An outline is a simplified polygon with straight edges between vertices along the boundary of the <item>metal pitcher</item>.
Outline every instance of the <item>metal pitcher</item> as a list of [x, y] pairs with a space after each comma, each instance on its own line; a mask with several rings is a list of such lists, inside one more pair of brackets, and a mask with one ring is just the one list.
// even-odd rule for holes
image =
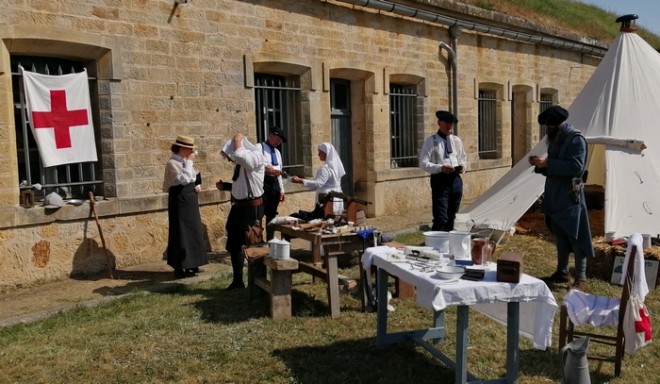
[[563, 347], [560, 352], [562, 367], [562, 384], [591, 384], [587, 355], [588, 344], [590, 340], [589, 337], [582, 337], [574, 340]]

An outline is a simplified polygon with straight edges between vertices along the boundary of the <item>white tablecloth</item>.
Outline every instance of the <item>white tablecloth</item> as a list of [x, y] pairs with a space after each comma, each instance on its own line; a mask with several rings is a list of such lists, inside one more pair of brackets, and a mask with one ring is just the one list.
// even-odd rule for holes
[[403, 252], [387, 246], [367, 248], [362, 257], [363, 266], [368, 270], [372, 265], [384, 269], [390, 274], [416, 286], [417, 290], [416, 294], [417, 302], [424, 307], [437, 311], [442, 310], [449, 306], [468, 305], [500, 323], [506, 325], [507, 319], [507, 302], [520, 302], [520, 335], [532, 340], [536, 349], [544, 350], [552, 344], [552, 325], [558, 306], [552, 293], [542, 280], [523, 274], [519, 284], [496, 282], [496, 265], [492, 262], [482, 281], [470, 281], [461, 279], [453, 282], [444, 282], [438, 278], [434, 271], [425, 272], [413, 267], [410, 263], [398, 261]]

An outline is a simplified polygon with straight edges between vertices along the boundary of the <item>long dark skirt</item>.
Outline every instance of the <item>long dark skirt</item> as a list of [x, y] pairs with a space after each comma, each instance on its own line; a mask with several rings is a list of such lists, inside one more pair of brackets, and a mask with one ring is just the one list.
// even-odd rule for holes
[[167, 263], [176, 270], [195, 268], [203, 265], [208, 264], [207, 252], [204, 242], [203, 230], [197, 195], [194, 190], [195, 184], [191, 183], [184, 186], [180, 185], [169, 188], [168, 205], [169, 231], [168, 235]]

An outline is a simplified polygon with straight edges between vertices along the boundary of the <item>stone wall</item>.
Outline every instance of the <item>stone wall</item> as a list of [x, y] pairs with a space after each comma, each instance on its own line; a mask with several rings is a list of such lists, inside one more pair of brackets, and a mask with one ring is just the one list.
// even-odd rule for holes
[[[319, 164], [315, 146], [331, 139], [329, 79], [336, 78], [351, 80], [352, 119], [351, 126], [353, 185], [357, 196], [374, 203], [368, 206], [368, 216], [396, 214], [411, 207], [431, 204], [427, 175], [417, 168], [390, 169], [389, 82], [395, 80], [417, 83], [422, 93], [421, 137], [431, 135], [437, 128], [434, 115], [436, 109], [450, 109], [451, 78], [450, 59], [439, 43], [453, 40], [446, 26], [335, 1], [270, 1], [196, 0], [180, 6], [170, 0], [98, 1], [73, 1], [60, 2], [31, 0], [0, 5], [0, 156], [3, 166], [0, 175], [0, 290], [64, 278], [73, 274], [103, 271], [106, 262], [88, 203], [78, 207], [66, 206], [53, 213], [41, 207], [20, 208], [10, 56], [15, 55], [53, 56], [90, 62], [89, 75], [95, 77], [98, 96], [97, 126], [106, 200], [98, 205], [103, 231], [114, 263], [118, 268], [161, 259], [166, 242], [167, 226], [166, 195], [161, 191], [163, 166], [169, 155], [170, 142], [180, 133], [195, 137], [201, 153], [195, 163], [205, 179], [201, 210], [210, 250], [222, 250], [229, 195], [214, 189], [215, 180], [231, 178], [231, 166], [218, 153], [223, 142], [239, 131], [255, 139], [254, 71], [300, 76], [304, 175], [312, 178]], [[568, 106], [601, 58], [582, 53], [464, 31], [458, 37], [457, 57], [459, 133], [471, 158], [466, 179], [466, 201], [473, 200], [512, 165], [512, 144], [529, 150], [538, 138], [538, 96], [541, 89], [553, 89], [559, 103]], [[478, 118], [476, 94], [483, 84], [498, 90], [498, 159], [480, 161], [476, 155]], [[312, 208], [313, 194], [294, 185], [287, 185], [287, 201], [282, 205], [281, 214]], [[523, 134], [512, 134], [511, 106], [513, 94], [524, 98], [519, 112], [524, 111]], [[408, 1], [442, 13], [437, 2]]]

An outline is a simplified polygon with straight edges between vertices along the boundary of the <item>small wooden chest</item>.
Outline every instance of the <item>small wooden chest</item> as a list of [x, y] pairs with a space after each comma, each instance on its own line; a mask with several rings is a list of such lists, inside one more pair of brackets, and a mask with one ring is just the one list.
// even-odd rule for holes
[[504, 252], [506, 253], [501, 254], [497, 261], [497, 273], [496, 277], [497, 281], [501, 282], [518, 283], [523, 272], [523, 255], [519, 253]]

